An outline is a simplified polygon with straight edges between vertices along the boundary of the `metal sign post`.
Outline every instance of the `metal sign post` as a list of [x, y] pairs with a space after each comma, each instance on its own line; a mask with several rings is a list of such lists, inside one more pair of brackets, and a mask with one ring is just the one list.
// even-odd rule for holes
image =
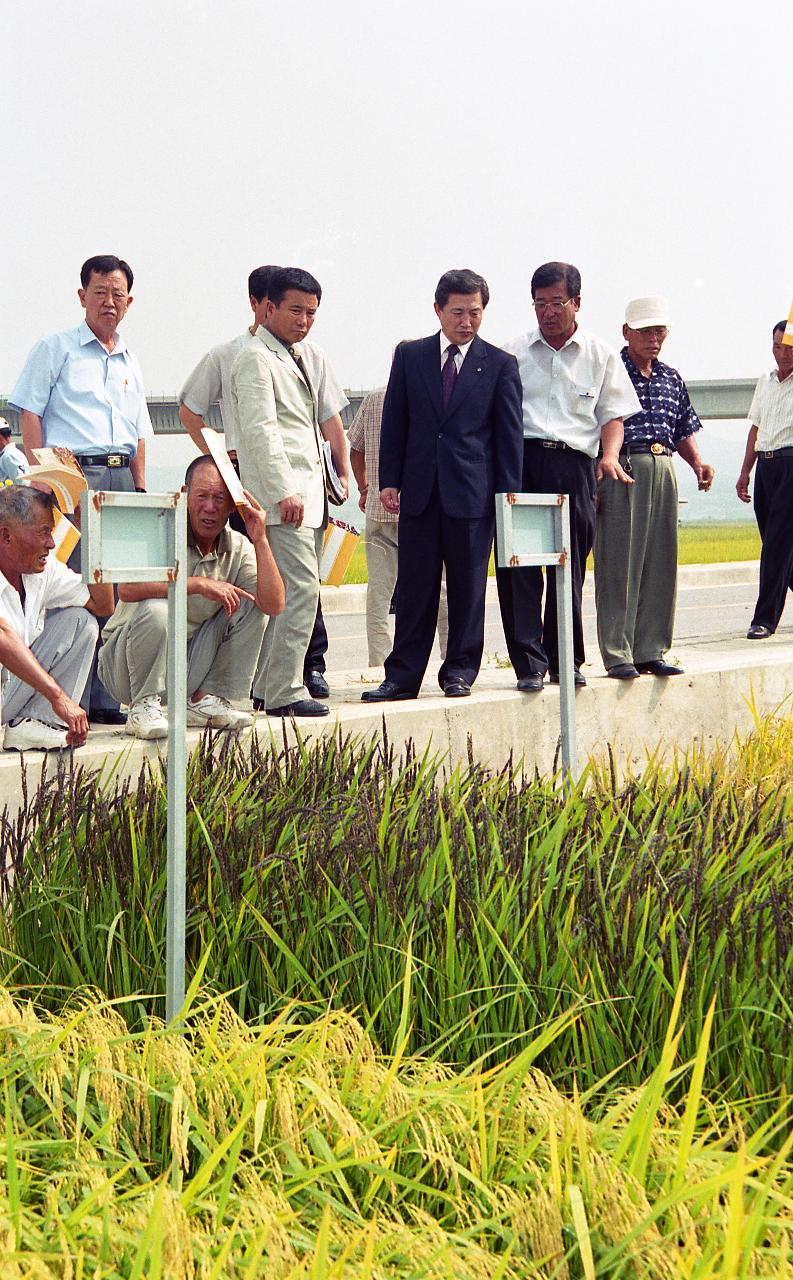
[[509, 494], [496, 494], [496, 546], [498, 567], [505, 568], [546, 566], [556, 572], [557, 623], [558, 627], [561, 751], [563, 772], [566, 786], [574, 784], [578, 776], [576, 744], [575, 701], [572, 614], [572, 581], [569, 560], [570, 538], [568, 496], [563, 494]]
[[187, 578], [186, 568], [186, 493], [160, 494], [85, 492], [81, 498], [82, 572], [85, 583], [167, 582], [168, 607], [167, 697], [168, 715], [167, 802], [167, 873], [166, 1022], [171, 1022], [182, 1008], [185, 993], [186, 705], [187, 634], [186, 627]]

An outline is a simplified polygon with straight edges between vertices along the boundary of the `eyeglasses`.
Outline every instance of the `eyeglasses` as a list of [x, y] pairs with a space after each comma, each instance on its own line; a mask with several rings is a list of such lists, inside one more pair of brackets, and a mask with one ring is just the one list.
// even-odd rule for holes
[[573, 302], [573, 299], [555, 299], [548, 301], [534, 301], [532, 305], [535, 310], [539, 313], [549, 311], [561, 312], [565, 307]]
[[652, 326], [630, 331], [640, 336], [652, 339], [662, 340], [668, 335], [668, 330], [666, 326]]

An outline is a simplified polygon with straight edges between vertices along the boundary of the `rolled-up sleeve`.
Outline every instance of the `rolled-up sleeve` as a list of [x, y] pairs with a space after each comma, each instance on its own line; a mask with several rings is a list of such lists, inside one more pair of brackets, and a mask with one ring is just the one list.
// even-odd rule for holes
[[22, 371], [9, 397], [9, 404], [17, 410], [31, 412], [41, 417], [46, 409], [53, 386], [57, 378], [59, 370], [57, 357], [51, 343], [46, 339], [41, 339], [34, 346], [28, 356]]
[[620, 356], [616, 353], [610, 353], [606, 361], [596, 409], [597, 428], [601, 428], [608, 422], [616, 418], [624, 418], [641, 411], [642, 406]]
[[220, 369], [213, 351], [209, 351], [197, 364], [186, 380], [179, 394], [179, 403], [184, 404], [188, 410], [202, 417], [206, 416], [212, 404], [220, 399], [222, 394], [222, 382]]

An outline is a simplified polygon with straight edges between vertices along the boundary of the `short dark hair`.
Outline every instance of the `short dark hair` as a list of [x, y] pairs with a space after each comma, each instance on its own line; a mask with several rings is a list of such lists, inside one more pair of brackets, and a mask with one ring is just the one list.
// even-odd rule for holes
[[128, 290], [132, 290], [133, 280], [133, 272], [129, 265], [123, 260], [113, 255], [96, 255], [85, 261], [80, 272], [81, 285], [84, 289], [88, 286], [92, 273], [107, 275], [116, 270], [122, 271], [126, 277]]
[[488, 285], [482, 276], [469, 269], [453, 269], [444, 273], [438, 283], [435, 293], [435, 301], [439, 308], [443, 308], [452, 294], [474, 295], [478, 292], [481, 296], [483, 308], [487, 306], [490, 297]]
[[316, 296], [319, 304], [321, 300], [322, 292], [320, 284], [310, 273], [303, 269], [294, 267], [279, 267], [274, 269], [269, 281], [268, 299], [277, 306], [281, 303], [286, 292], [290, 290], [295, 290]]
[[785, 332], [787, 327], [787, 320], [782, 320], [774, 325], [772, 332], [772, 337], [779, 331]]
[[25, 484], [13, 484], [0, 486], [0, 525], [11, 523], [24, 525], [31, 524], [43, 511], [52, 512], [55, 502], [53, 495], [33, 488]]
[[214, 467], [220, 476], [220, 471], [211, 455], [207, 454], [201, 454], [190, 462], [185, 472], [184, 483], [185, 487], [189, 490], [194, 474], [199, 467], [206, 464]]
[[579, 270], [572, 264], [554, 261], [546, 263], [537, 268], [531, 277], [531, 294], [534, 299], [536, 288], [544, 288], [559, 283], [563, 283], [567, 290], [569, 298], [573, 299], [579, 296], [581, 292], [581, 278]]
[[259, 266], [251, 272], [248, 278], [248, 297], [254, 297], [257, 303], [270, 296], [269, 289], [273, 273], [280, 269], [274, 265]]

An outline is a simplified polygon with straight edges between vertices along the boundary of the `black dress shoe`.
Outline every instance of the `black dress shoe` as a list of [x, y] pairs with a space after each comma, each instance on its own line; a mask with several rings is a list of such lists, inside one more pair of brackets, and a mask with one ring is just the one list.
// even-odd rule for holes
[[304, 672], [304, 682], [311, 697], [315, 699], [320, 698], [328, 698], [330, 691], [329, 686], [322, 672], [315, 670]]
[[89, 711], [89, 721], [96, 724], [115, 726], [125, 725], [127, 720], [127, 713], [120, 710], [104, 709], [99, 709], [95, 711]]
[[449, 677], [444, 682], [443, 687], [443, 691], [446, 697], [461, 697], [470, 696], [471, 692], [471, 687], [462, 677]]
[[639, 672], [633, 663], [618, 664], [607, 670], [607, 676], [611, 678], [622, 680], [628, 680], [638, 678]]
[[303, 699], [282, 706], [271, 708], [266, 708], [267, 715], [285, 717], [308, 717], [315, 718], [327, 716], [330, 709], [324, 704], [312, 699]]
[[543, 687], [543, 680], [544, 678], [542, 673], [532, 673], [517, 680], [517, 690], [525, 692], [532, 692], [541, 691]]
[[684, 669], [678, 666], [670, 664], [660, 659], [646, 662], [637, 662], [635, 665], [639, 674], [648, 674], [660, 677], [667, 677], [680, 674], [684, 674]]
[[747, 638], [752, 639], [762, 639], [769, 638], [773, 633], [769, 627], [759, 624], [752, 624], [747, 633]]
[[[577, 668], [574, 672], [574, 686], [577, 688], [582, 687], [586, 687], [587, 683], [586, 677]], [[550, 684], [559, 685], [559, 672], [549, 672], [548, 678]]]
[[364, 691], [361, 695], [361, 702], [373, 703], [391, 701], [411, 700], [417, 698], [417, 693], [403, 688], [394, 681], [386, 679], [375, 689]]

